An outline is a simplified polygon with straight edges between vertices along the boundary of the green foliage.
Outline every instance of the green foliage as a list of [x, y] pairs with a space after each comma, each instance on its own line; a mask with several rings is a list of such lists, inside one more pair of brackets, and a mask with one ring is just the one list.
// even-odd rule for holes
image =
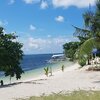
[[23, 55], [23, 51], [21, 50], [22, 46], [22, 44], [14, 40], [17, 38], [14, 34], [5, 34], [3, 30], [4, 30], [1, 26], [0, 28], [0, 71], [4, 71], [5, 72], [5, 76], [9, 76], [12, 77], [16, 76], [16, 79], [20, 79], [21, 77], [21, 73], [22, 75], [23, 71], [20, 65], [20, 60], [21, 60]]
[[44, 68], [45, 74], [48, 78], [49, 71], [49, 67], [45, 67], [47, 68]]
[[78, 48], [80, 44], [79, 42], [70, 42], [63, 45], [65, 56], [66, 54], [66, 57], [70, 58], [71, 61], [75, 60], [74, 59], [74, 55]]
[[73, 91], [75, 92], [64, 94], [58, 93], [57, 95], [56, 93], [46, 96], [34, 97], [36, 96], [31, 97], [28, 99], [29, 98], [25, 99], [15, 99], [18, 100], [100, 100], [100, 91]]
[[86, 27], [82, 28], [76, 27], [74, 25], [74, 27], [76, 30], [74, 34], [74, 36], [78, 37], [80, 39], [81, 45], [79, 49], [77, 54], [78, 54], [79, 61], [82, 57], [83, 56], [84, 58], [84, 55], [88, 55], [87, 56], [91, 54], [93, 49], [95, 48], [99, 50], [100, 48], [100, 0], [97, 0], [96, 7], [96, 8], [95, 12], [91, 11], [90, 10], [84, 13], [83, 16], [85, 25], [84, 26]]
[[83, 58], [79, 59], [78, 63], [83, 67], [85, 64], [86, 66], [86, 58], [82, 57]]

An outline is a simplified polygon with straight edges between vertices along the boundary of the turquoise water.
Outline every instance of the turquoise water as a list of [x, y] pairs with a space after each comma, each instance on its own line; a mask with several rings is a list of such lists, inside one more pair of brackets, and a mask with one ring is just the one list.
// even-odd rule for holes
[[[26, 70], [24, 74], [22, 74], [21, 80], [18, 80], [18, 82], [24, 80], [31, 79], [33, 77], [34, 78], [39, 76], [44, 75], [44, 67], [41, 68], [35, 69], [27, 71]], [[71, 67], [69, 66], [73, 64], [73, 62], [65, 61], [59, 61], [61, 62], [57, 62], [53, 64], [49, 64], [46, 66], [45, 67], [51, 67], [52, 69], [52, 73], [56, 71], [60, 71], [61, 70], [61, 66], [64, 65], [66, 67]], [[1, 80], [5, 81], [4, 82], [4, 84], [9, 84], [10, 82], [10, 77], [9, 76], [7, 77], [1, 76], [0, 79]], [[16, 78], [14, 76], [12, 79], [12, 83], [15, 82], [16, 82]]]

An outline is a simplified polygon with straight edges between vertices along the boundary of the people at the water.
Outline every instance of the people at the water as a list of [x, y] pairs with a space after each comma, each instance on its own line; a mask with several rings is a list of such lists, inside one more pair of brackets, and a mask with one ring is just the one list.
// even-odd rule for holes
[[49, 76], [52, 76], [52, 67], [50, 67], [50, 73], [51, 75]]
[[3, 80], [0, 81], [1, 85], [2, 87], [3, 85]]

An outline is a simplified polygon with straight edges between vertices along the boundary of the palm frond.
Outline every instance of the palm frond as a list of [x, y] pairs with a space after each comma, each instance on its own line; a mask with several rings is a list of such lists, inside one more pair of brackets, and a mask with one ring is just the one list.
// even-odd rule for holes
[[96, 15], [100, 16], [100, 0], [97, 0], [96, 5]]
[[91, 22], [93, 18], [94, 14], [92, 11], [88, 11], [84, 13], [84, 15], [83, 13], [84, 23], [86, 27], [90, 27], [91, 26]]
[[94, 49], [92, 48], [97, 48], [95, 46], [95, 42], [94, 38], [91, 38], [89, 39], [82, 44], [80, 50], [80, 54], [84, 54], [83, 53], [87, 54], [92, 53], [90, 52]]
[[79, 49], [78, 48], [77, 55], [79, 59], [80, 59], [86, 55], [90, 55], [91, 54], [93, 49], [96, 48], [98, 48], [98, 44], [95, 40], [94, 38], [91, 38], [89, 39], [83, 43]]
[[86, 29], [78, 28], [80, 27], [73, 26], [76, 30], [75, 29], [74, 36], [78, 37], [77, 36], [85, 37], [89, 36], [89, 35], [91, 31]]

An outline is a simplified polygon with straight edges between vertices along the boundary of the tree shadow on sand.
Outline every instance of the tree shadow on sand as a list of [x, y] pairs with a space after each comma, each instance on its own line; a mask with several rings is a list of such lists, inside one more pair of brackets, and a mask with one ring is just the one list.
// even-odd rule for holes
[[41, 82], [48, 80], [46, 79], [37, 79], [39, 80], [34, 80], [23, 82], [14, 82], [16, 83], [7, 84], [0, 86], [0, 88], [5, 88], [15, 86], [23, 83], [26, 84], [44, 84]]
[[36, 80], [24, 82], [22, 83], [34, 84], [44, 84], [41, 82], [48, 80], [46, 79], [38, 79]]
[[23, 83], [21, 82], [14, 82], [16, 83], [6, 84], [2, 86], [0, 86], [0, 88], [3, 88], [10, 87]]

